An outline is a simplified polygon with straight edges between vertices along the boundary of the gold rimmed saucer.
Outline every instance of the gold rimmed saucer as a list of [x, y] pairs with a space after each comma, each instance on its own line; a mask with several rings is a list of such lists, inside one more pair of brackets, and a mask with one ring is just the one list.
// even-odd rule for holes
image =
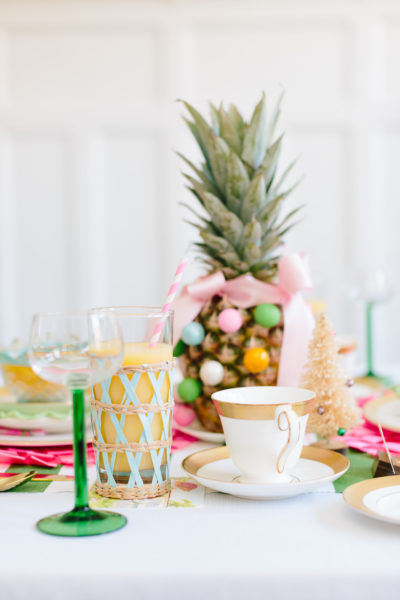
[[338, 478], [346, 472], [350, 465], [348, 459], [339, 453], [330, 450], [308, 446], [303, 448], [300, 460], [290, 471], [292, 482], [274, 483], [243, 483], [238, 480], [240, 473], [229, 457], [228, 447], [219, 447], [196, 452], [184, 459], [182, 466], [184, 470], [201, 484], [213, 490], [248, 499], [260, 500], [285, 498], [312, 491]]
[[383, 428], [400, 434], [400, 398], [393, 392], [387, 392], [374, 399], [366, 403], [363, 408], [365, 418], [377, 427], [380, 423]]
[[348, 487], [343, 493], [343, 498], [349, 506], [361, 513], [372, 518], [400, 525], [400, 475], [377, 478], [359, 482]]

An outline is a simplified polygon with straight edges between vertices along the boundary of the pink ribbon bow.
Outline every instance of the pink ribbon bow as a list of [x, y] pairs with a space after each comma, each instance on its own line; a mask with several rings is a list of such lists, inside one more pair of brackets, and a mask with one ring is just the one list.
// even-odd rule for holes
[[285, 324], [278, 378], [278, 385], [298, 385], [302, 369], [306, 359], [308, 346], [314, 324], [311, 311], [302, 298], [301, 291], [313, 287], [305, 258], [296, 253], [288, 253], [281, 258], [278, 267], [279, 275], [278, 284], [269, 284], [258, 280], [249, 274], [243, 275], [231, 280], [227, 281], [221, 271], [200, 278], [185, 287], [180, 295], [175, 301], [173, 306], [175, 313], [174, 338], [175, 342], [179, 339], [184, 326], [196, 318], [204, 304], [215, 295], [227, 297], [228, 301], [238, 308], [249, 308], [265, 302], [274, 303], [283, 305]]

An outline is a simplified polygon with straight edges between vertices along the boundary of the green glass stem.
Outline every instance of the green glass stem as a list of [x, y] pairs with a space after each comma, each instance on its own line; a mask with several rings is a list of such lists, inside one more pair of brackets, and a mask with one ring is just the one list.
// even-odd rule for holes
[[98, 535], [114, 531], [126, 525], [127, 520], [123, 515], [107, 511], [97, 511], [90, 508], [88, 504], [87, 463], [86, 452], [84, 395], [84, 390], [72, 389], [73, 402], [74, 443], [73, 447], [75, 482], [75, 507], [71, 511], [50, 516], [40, 520], [36, 525], [41, 532], [51, 535], [74, 537]]
[[73, 448], [74, 458], [75, 486], [75, 509], [88, 508], [88, 495], [87, 472], [86, 446], [85, 431], [85, 417], [84, 390], [72, 389], [73, 399], [73, 410], [74, 440]]
[[367, 357], [367, 376], [375, 377], [373, 365], [373, 314], [374, 302], [367, 302], [366, 307], [366, 335]]

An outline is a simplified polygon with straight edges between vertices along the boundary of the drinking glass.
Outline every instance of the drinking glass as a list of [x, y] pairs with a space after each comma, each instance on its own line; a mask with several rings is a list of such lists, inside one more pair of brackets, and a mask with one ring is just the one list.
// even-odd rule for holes
[[[159, 497], [170, 490], [169, 472], [171, 445], [174, 365], [172, 339], [173, 311], [163, 313], [159, 307], [115, 307], [124, 340], [124, 353], [123, 364], [116, 374], [93, 386], [92, 390], [91, 407], [94, 446], [96, 454], [97, 478], [95, 489], [98, 494], [113, 498], [136, 499]], [[157, 342], [150, 342], [155, 329], [162, 324], [162, 328]]]
[[378, 375], [375, 370], [373, 351], [374, 347], [373, 332], [373, 315], [375, 306], [387, 301], [392, 297], [395, 288], [393, 276], [387, 269], [381, 268], [377, 268], [365, 273], [359, 273], [349, 291], [349, 295], [352, 300], [362, 300], [365, 304], [366, 345], [366, 353], [367, 371], [365, 376], [380, 380], [389, 380]]
[[117, 318], [113, 311], [104, 309], [85, 313], [46, 313], [35, 315], [32, 325], [29, 353], [30, 364], [35, 372], [45, 380], [68, 387], [72, 394], [73, 405], [75, 490], [75, 506], [71, 511], [50, 516], [40, 520], [37, 524], [39, 530], [48, 534], [62, 536], [86, 536], [106, 533], [123, 527], [127, 522], [125, 517], [119, 514], [106, 511], [94, 511], [88, 505], [85, 427], [84, 390], [93, 384], [110, 376], [118, 370], [121, 364], [123, 355], [123, 341]]

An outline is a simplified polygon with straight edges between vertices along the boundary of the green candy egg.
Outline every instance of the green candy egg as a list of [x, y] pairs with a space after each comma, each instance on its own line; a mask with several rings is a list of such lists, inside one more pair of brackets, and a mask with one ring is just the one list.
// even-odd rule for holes
[[190, 403], [195, 401], [201, 394], [202, 390], [202, 386], [199, 380], [190, 377], [186, 377], [178, 386], [177, 390], [180, 397], [184, 402]]
[[257, 323], [258, 324], [266, 328], [270, 328], [276, 326], [279, 322], [281, 318], [281, 312], [279, 308], [275, 305], [270, 303], [263, 303], [254, 308], [254, 318]]
[[180, 339], [176, 344], [173, 350], [173, 356], [175, 357], [179, 357], [185, 353], [186, 348], [186, 344]]

